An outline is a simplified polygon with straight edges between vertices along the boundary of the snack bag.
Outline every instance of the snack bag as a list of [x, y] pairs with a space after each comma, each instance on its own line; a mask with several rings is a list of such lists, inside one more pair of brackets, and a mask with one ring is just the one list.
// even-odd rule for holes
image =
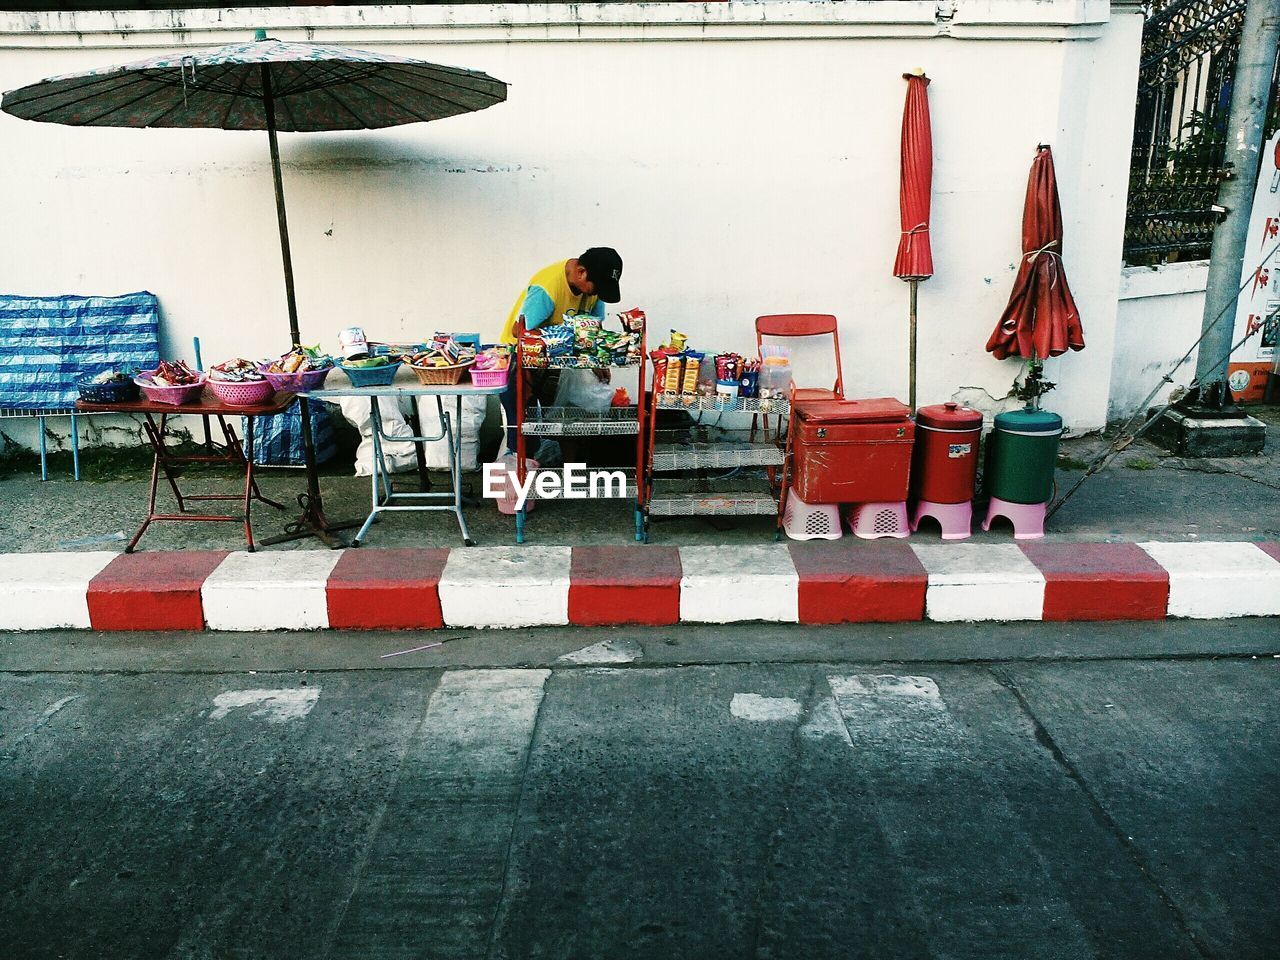
[[535, 334], [526, 333], [520, 338], [519, 347], [521, 364], [526, 367], [544, 367], [548, 365], [548, 356], [547, 343], [542, 337]]
[[644, 311], [638, 308], [633, 308], [629, 310], [620, 312], [617, 316], [623, 330], [629, 332], [638, 334], [644, 330], [646, 319]]
[[684, 359], [677, 355], [670, 355], [667, 360], [665, 369], [664, 392], [678, 395], [683, 374]]
[[680, 390], [681, 394], [696, 394], [703, 354], [689, 351], [686, 356]]

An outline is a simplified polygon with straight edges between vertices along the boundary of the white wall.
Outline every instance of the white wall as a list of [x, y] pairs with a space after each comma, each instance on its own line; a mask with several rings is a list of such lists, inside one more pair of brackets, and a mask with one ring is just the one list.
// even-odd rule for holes
[[[1200, 335], [1208, 270], [1208, 260], [1169, 264], [1158, 267], [1125, 267], [1122, 273], [1108, 413], [1109, 421], [1124, 420], [1167, 401], [1171, 391], [1189, 384], [1194, 375], [1196, 354], [1170, 375], [1172, 382], [1165, 384], [1161, 379], [1187, 352]], [[1158, 386], [1160, 391], [1148, 403], [1147, 398]]]
[[[355, 323], [379, 338], [419, 337], [437, 328], [496, 331], [530, 272], [593, 244], [614, 245], [624, 256], [623, 305], [645, 307], [655, 330], [684, 329], [699, 347], [747, 350], [758, 313], [828, 311], [841, 317], [846, 382], [853, 396], [906, 395], [906, 285], [890, 275], [898, 234], [898, 154], [905, 71], [920, 65], [929, 74], [935, 157], [933, 237], [936, 274], [920, 288], [919, 402], [939, 402], [959, 393], [993, 405], [1007, 393], [1020, 364], [993, 360], [982, 348], [1007, 299], [1017, 262], [1026, 176], [1037, 142], [1054, 145], [1065, 220], [1065, 265], [1084, 320], [1088, 349], [1050, 364], [1060, 388], [1048, 400], [1076, 432], [1101, 427], [1107, 416], [1141, 14], [1135, 5], [1101, 0], [887, 0], [828, 3], [787, 1], [724, 4], [484, 5], [58, 14], [0, 14], [0, 88], [160, 53], [248, 39], [259, 25], [279, 39], [336, 42], [483, 70], [511, 84], [509, 101], [477, 114], [379, 132], [281, 136], [303, 339], [333, 346], [338, 328]], [[191, 336], [201, 336], [206, 362], [283, 351], [288, 339], [265, 134], [74, 128], [25, 122], [0, 113], [0, 206], [17, 229], [0, 230], [0, 290], [29, 293], [155, 291], [162, 303], [166, 354], [189, 357]]]

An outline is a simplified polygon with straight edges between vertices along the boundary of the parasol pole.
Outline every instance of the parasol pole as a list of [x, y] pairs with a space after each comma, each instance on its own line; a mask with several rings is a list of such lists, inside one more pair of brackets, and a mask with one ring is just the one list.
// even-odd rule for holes
[[911, 413], [914, 417], [917, 407], [917, 305], [918, 279], [912, 277], [909, 282], [909, 403]]
[[[285, 534], [262, 541], [266, 545], [313, 535], [332, 548], [345, 545], [329, 533], [331, 529], [323, 510], [310, 417], [308, 398], [300, 397], [300, 404], [307, 492], [297, 497], [304, 514], [286, 528]], [[291, 337], [291, 348], [301, 343], [297, 313], [294, 281], [278, 144], [273, 91], [269, 65], [260, 65], [265, 116], [269, 142]]]

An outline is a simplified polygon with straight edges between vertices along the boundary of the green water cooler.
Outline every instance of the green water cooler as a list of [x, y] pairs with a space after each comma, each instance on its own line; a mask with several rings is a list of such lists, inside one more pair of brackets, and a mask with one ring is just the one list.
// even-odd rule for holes
[[1063, 428], [1062, 417], [1048, 411], [1025, 409], [1000, 413], [995, 418], [993, 431], [989, 437], [983, 484], [991, 499], [983, 529], [989, 529], [994, 518], [1003, 516], [1013, 524], [1016, 539], [1042, 538], [1045, 509], [1054, 492], [1054, 479], [1059, 444]]

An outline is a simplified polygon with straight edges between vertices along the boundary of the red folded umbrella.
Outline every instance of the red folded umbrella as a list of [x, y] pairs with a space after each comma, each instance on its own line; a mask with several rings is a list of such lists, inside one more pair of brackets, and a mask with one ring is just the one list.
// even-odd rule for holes
[[1047, 145], [1041, 145], [1031, 166], [1024, 209], [1022, 232], [1022, 257], [1009, 301], [986, 346], [997, 359], [1016, 357], [1041, 359], [1084, 348], [1085, 344], [1079, 312], [1070, 291], [1062, 261], [1063, 239], [1062, 218], [1051, 151]]
[[900, 165], [900, 213], [901, 233], [893, 273], [904, 280], [922, 280], [933, 276], [933, 266], [929, 230], [932, 172], [931, 124], [926, 89], [930, 81], [925, 75], [904, 74], [908, 87], [902, 121]]

